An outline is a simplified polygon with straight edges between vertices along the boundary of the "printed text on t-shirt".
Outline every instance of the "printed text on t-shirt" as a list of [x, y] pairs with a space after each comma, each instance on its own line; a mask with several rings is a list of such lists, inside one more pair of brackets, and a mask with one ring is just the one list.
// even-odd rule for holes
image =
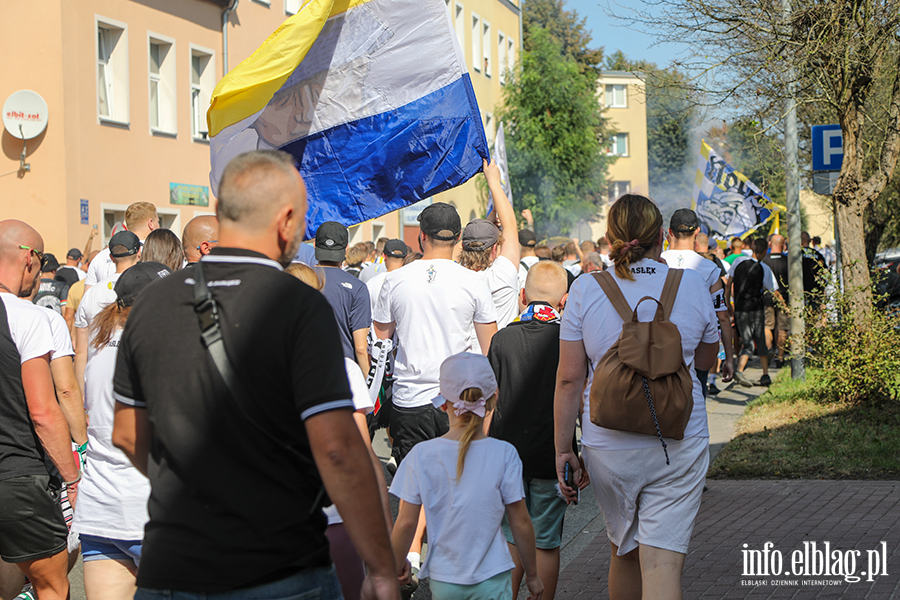
[[656, 267], [631, 267], [631, 272], [634, 274], [651, 274], [651, 275], [656, 273]]

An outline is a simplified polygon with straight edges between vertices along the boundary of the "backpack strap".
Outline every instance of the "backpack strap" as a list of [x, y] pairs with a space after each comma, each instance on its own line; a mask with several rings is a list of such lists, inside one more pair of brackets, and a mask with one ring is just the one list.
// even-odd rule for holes
[[667, 277], [661, 293], [660, 302], [663, 312], [663, 318], [668, 321], [673, 308], [675, 299], [677, 295], [684, 270], [671, 268], [668, 271]]
[[607, 271], [595, 272], [591, 274], [598, 283], [624, 322], [628, 322], [632, 320], [633, 316], [633, 311], [628, 304], [621, 291], [611, 274]]

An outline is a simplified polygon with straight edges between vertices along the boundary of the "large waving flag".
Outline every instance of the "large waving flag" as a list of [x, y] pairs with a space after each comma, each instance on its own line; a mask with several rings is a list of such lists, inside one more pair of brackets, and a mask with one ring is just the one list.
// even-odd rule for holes
[[287, 19], [253, 55], [227, 74], [215, 88], [207, 118], [211, 137], [211, 185], [215, 194], [221, 174], [230, 159], [249, 150], [278, 148], [294, 155], [308, 190], [307, 238], [313, 237], [320, 223], [331, 220], [351, 225], [385, 214], [461, 184], [482, 169], [482, 159], [490, 156], [471, 82], [443, 0], [307, 0], [297, 14]]
[[780, 212], [785, 210], [784, 206], [774, 203], [752, 182], [744, 175], [736, 170], [723, 159], [703, 140], [701, 146], [693, 194], [693, 203], [692, 208], [697, 214], [701, 223], [701, 229], [711, 237], [721, 242], [726, 241], [735, 236], [745, 239], [759, 228], [773, 219], [777, 220]]
[[[509, 175], [508, 163], [505, 145], [505, 137], [503, 123], [502, 121], [497, 130], [494, 142], [492, 155], [493, 161], [497, 163], [500, 171], [501, 181], [501, 187], [512, 205], [513, 199]], [[486, 214], [490, 215], [494, 209], [492, 196], [489, 191], [489, 199]]]

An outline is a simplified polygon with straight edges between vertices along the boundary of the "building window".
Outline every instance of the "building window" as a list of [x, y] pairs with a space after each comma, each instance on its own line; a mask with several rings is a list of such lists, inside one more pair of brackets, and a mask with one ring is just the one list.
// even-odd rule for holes
[[513, 72], [515, 65], [515, 59], [514, 42], [511, 37], [507, 39], [507, 67], [510, 72]]
[[214, 54], [212, 52], [192, 47], [191, 52], [191, 111], [192, 137], [196, 140], [208, 140], [208, 130], [206, 117], [215, 80]]
[[612, 136], [610, 146], [608, 153], [609, 156], [628, 156], [628, 133], [619, 133]]
[[96, 23], [97, 39], [97, 73], [98, 113], [101, 120], [127, 123], [129, 118], [128, 107], [128, 55], [127, 30], [124, 24], [98, 19]]
[[482, 46], [484, 54], [483, 53], [484, 75], [491, 78], [492, 62], [491, 25], [485, 21], [483, 24]]
[[301, 0], [284, 0], [284, 4], [285, 14], [290, 15], [294, 15], [299, 11], [301, 4]]
[[461, 48], [465, 47], [464, 46], [465, 30], [464, 9], [462, 4], [456, 1], [455, 6], [455, 12], [454, 19], [456, 34]]
[[482, 40], [481, 29], [481, 19], [474, 13], [472, 13], [472, 26], [471, 30], [472, 34], [472, 67], [476, 72], [481, 72], [482, 68], [482, 53], [481, 44]]
[[499, 81], [501, 85], [505, 84], [507, 64], [507, 46], [506, 37], [503, 32], [498, 31], [498, 60], [499, 74], [498, 72]]
[[605, 87], [605, 103], [607, 107], [618, 108], [627, 108], [627, 102], [626, 85], [622, 84], [607, 84]]
[[611, 181], [609, 184], [609, 200], [610, 204], [614, 202], [623, 195], [630, 192], [630, 181]]
[[174, 46], [174, 41], [151, 33], [149, 37], [149, 111], [151, 132], [158, 132], [172, 134], [176, 133], [177, 128], [175, 83], [176, 79], [176, 70]]

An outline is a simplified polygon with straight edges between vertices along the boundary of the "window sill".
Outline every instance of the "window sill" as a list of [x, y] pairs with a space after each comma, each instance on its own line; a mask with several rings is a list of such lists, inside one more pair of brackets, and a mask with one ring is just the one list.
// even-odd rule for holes
[[204, 138], [200, 137], [192, 136], [192, 141], [198, 143], [207, 144], [207, 146], [210, 142], [208, 138]]
[[165, 137], [175, 139], [177, 139], [177, 132], [172, 132], [159, 129], [151, 128], [151, 135], [155, 137]]
[[100, 116], [98, 117], [100, 125], [105, 125], [128, 129], [130, 128], [130, 122], [126, 121], [122, 121], [107, 117]]

